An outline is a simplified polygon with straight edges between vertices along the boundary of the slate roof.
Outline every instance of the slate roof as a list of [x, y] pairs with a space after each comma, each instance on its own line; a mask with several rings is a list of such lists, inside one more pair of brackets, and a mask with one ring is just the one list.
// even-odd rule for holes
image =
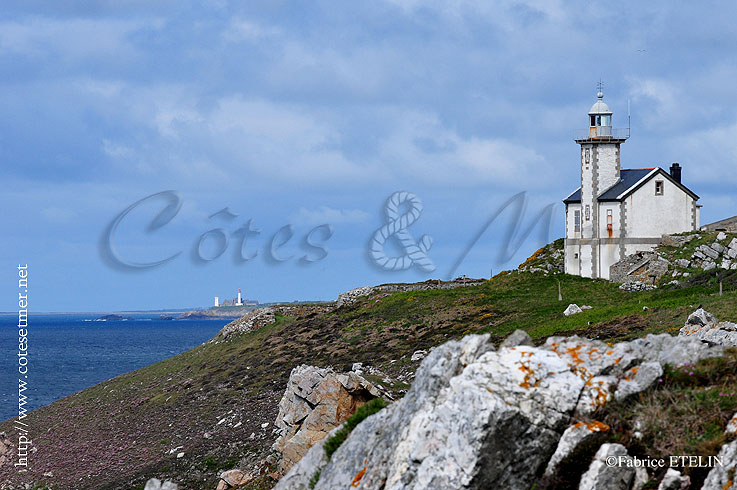
[[[620, 180], [614, 185], [599, 195], [598, 201], [620, 201], [636, 190], [656, 174], [664, 176], [696, 200], [700, 197], [683, 185], [673, 180], [669, 173], [661, 168], [657, 167], [653, 168], [629, 169], [622, 169], [620, 172]], [[581, 202], [581, 190], [580, 187], [563, 201], [566, 204]]]

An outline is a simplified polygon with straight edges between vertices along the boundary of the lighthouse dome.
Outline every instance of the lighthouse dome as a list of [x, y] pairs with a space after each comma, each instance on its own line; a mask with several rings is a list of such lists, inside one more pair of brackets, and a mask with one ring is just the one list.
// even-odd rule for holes
[[606, 114], [611, 116], [612, 112], [607, 104], [603, 100], [603, 94], [600, 90], [597, 95], [597, 100], [592, 106], [589, 112], [589, 115]]

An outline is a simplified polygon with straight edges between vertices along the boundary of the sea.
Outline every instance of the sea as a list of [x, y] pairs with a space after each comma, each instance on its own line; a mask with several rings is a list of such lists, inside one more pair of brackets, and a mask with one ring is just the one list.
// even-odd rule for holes
[[95, 321], [105, 315], [96, 313], [40, 314], [29, 313], [28, 326], [28, 379], [18, 373], [18, 314], [0, 314], [0, 421], [18, 416], [18, 379], [28, 382], [24, 393], [27, 397], [26, 406], [28, 410], [34, 410], [61, 398], [122, 374], [144, 367], [193, 348], [213, 338], [229, 320], [168, 320], [160, 318], [161, 312], [153, 313], [120, 313], [124, 320]]

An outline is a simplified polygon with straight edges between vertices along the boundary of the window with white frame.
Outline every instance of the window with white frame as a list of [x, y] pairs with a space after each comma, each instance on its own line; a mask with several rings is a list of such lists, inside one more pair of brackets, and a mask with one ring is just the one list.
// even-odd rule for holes
[[581, 230], [581, 211], [579, 210], [575, 210], [574, 213], [574, 232], [580, 232]]
[[655, 195], [663, 195], [664, 193], [664, 181], [656, 181], [655, 184]]

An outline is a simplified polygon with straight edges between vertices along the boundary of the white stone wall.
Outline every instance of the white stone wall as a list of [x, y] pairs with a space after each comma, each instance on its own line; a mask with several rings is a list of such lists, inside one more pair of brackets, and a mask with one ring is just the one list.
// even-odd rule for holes
[[[664, 234], [673, 234], [693, 230], [692, 221], [692, 213], [693, 199], [665, 177], [657, 174], [643, 186], [631, 194], [627, 199], [627, 236], [641, 238], [657, 238]], [[663, 181], [663, 195], [655, 195], [656, 181]]]
[[[566, 238], [581, 238], [581, 232], [575, 232], [575, 211], [582, 211], [582, 207], [581, 204], [569, 204], [566, 208]], [[583, 212], [580, 217], [583, 221]]]
[[599, 194], [608, 189], [619, 181], [620, 174], [619, 167], [619, 151], [616, 144], [599, 144], [596, 146], [598, 155], [598, 180]]
[[602, 202], [599, 206], [599, 238], [609, 238], [610, 236], [608, 230], [608, 211], [612, 211], [612, 238], [616, 238], [621, 236], [620, 231], [620, 202]]
[[580, 275], [579, 260], [577, 256], [576, 256], [579, 252], [579, 246], [575, 245], [565, 244], [565, 273], [575, 275]]

